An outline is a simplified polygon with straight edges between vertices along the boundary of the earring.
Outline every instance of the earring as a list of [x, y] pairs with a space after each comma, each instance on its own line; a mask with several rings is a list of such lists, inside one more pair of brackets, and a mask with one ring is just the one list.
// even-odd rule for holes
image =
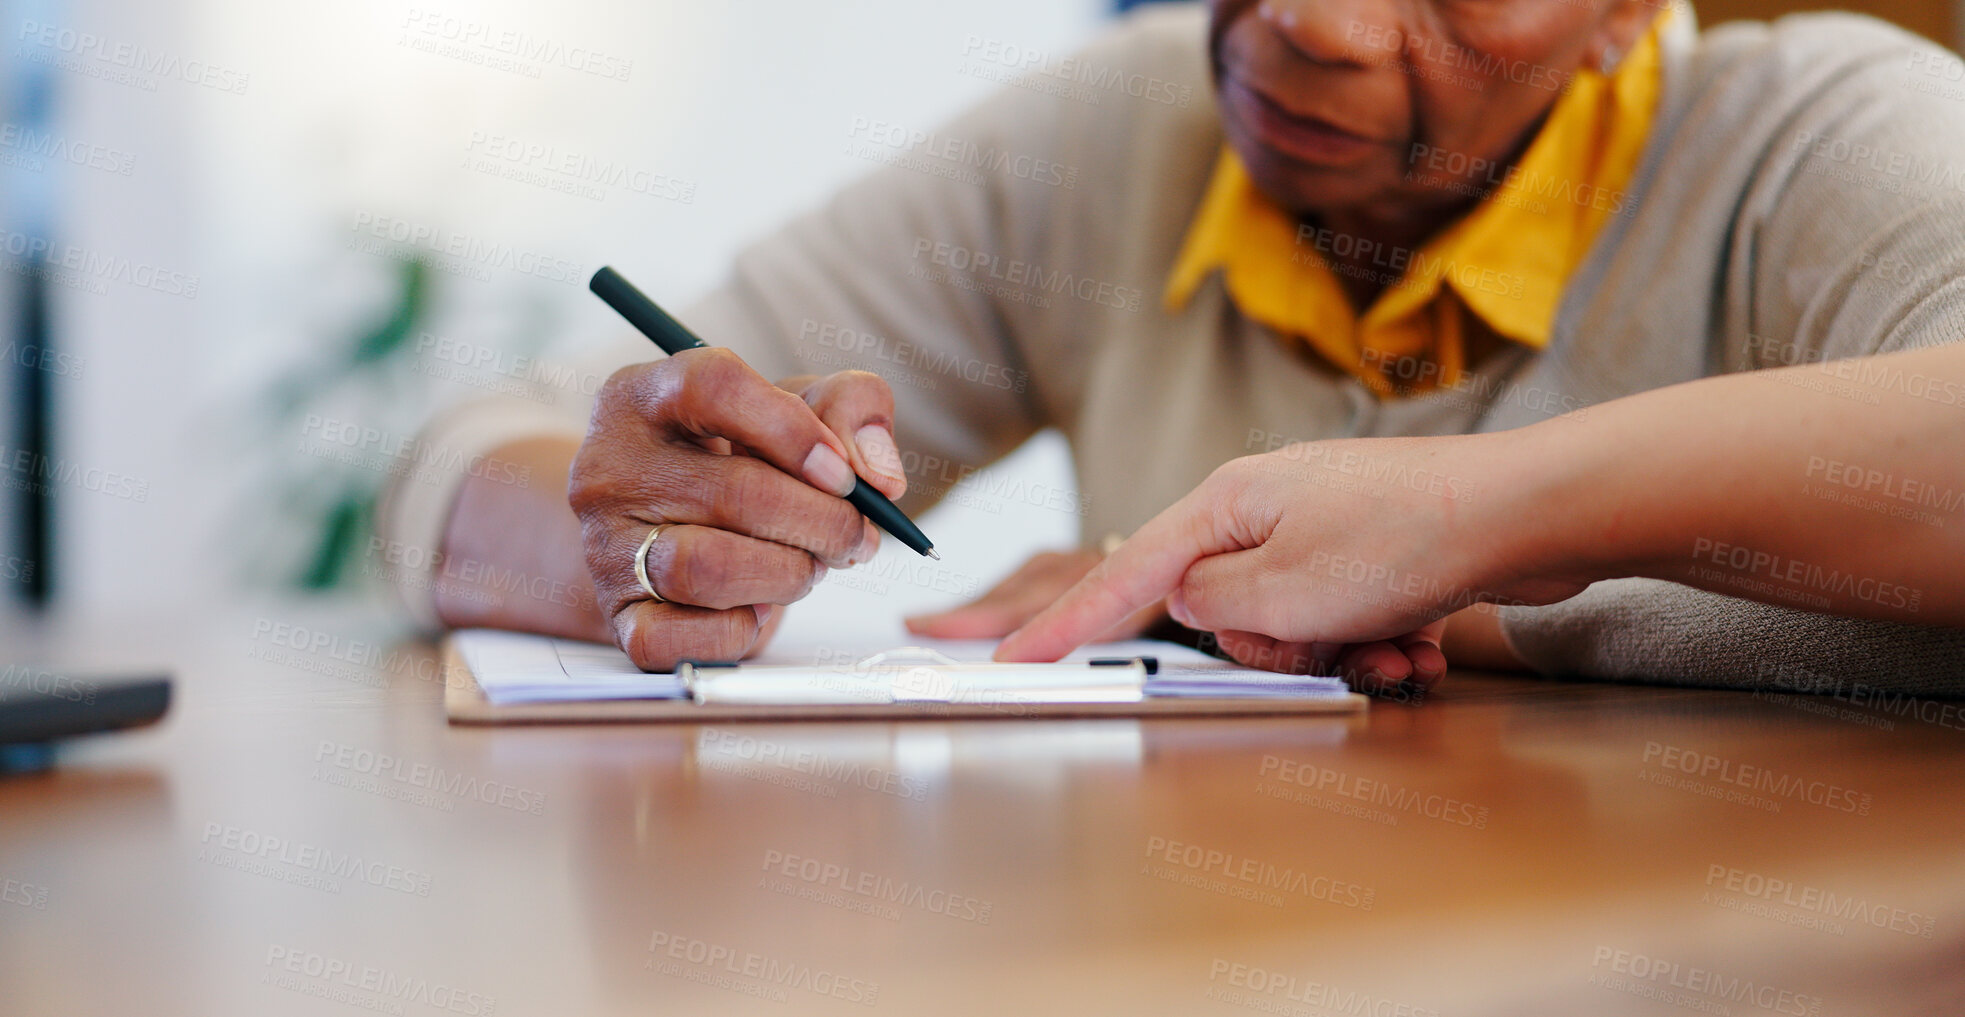
[[1607, 44], [1598, 60], [1598, 69], [1602, 74], [1607, 75], [1614, 73], [1621, 61], [1623, 55], [1619, 47], [1614, 44]]

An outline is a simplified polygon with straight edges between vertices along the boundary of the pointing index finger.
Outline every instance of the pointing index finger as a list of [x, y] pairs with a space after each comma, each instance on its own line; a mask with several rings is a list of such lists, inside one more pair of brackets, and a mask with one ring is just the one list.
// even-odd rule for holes
[[1197, 559], [1238, 548], [1217, 533], [1197, 491], [1150, 521], [1055, 602], [1001, 642], [994, 657], [1000, 661], [1054, 661], [1176, 589], [1188, 569]]

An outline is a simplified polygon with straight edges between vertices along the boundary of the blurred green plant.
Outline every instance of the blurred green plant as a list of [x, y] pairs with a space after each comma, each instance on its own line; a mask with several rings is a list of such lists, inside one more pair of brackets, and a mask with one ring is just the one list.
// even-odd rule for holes
[[[396, 267], [391, 303], [380, 320], [331, 352], [325, 362], [310, 365], [276, 380], [268, 393], [272, 404], [269, 418], [282, 426], [282, 434], [330, 393], [350, 387], [369, 396], [392, 390], [407, 371], [412, 339], [429, 312], [431, 282], [429, 265], [419, 257], [408, 257], [393, 263]], [[283, 486], [282, 501], [291, 518], [315, 517], [309, 529], [315, 536], [297, 571], [285, 583], [307, 591], [328, 591], [344, 584], [370, 533], [375, 504], [388, 476], [363, 469], [309, 470], [307, 478], [297, 486]]]
[[[380, 495], [395, 476], [424, 468], [415, 455], [390, 446], [409, 442], [435, 408], [449, 396], [486, 393], [480, 382], [496, 377], [457, 378], [438, 370], [421, 338], [438, 332], [438, 277], [433, 266], [414, 251], [401, 251], [388, 262], [388, 278], [375, 308], [339, 338], [311, 344], [303, 360], [273, 377], [260, 391], [250, 415], [246, 445], [275, 452], [266, 483], [255, 486], [241, 530], [259, 534], [244, 566], [263, 583], [311, 593], [337, 592], [358, 586]], [[553, 310], [541, 291], [505, 285], [489, 291], [471, 306], [473, 342], [528, 360], [556, 330]], [[387, 438], [382, 447], [342, 447], [327, 440], [310, 449], [303, 422], [314, 416], [352, 422]], [[460, 312], [446, 289], [444, 315]]]

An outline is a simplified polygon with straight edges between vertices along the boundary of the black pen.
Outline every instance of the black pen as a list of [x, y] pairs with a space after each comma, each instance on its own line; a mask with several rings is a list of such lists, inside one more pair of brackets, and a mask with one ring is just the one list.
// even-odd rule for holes
[[[667, 313], [612, 268], [603, 266], [590, 279], [590, 290], [668, 354], [674, 355], [693, 348], [707, 348], [708, 344]], [[855, 486], [844, 498], [863, 515], [914, 551], [940, 561], [930, 540], [886, 497], [862, 479], [855, 477]]]

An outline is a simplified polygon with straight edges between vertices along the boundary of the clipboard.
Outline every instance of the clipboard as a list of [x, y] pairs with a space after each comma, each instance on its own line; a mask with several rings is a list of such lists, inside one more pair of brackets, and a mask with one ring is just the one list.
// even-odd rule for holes
[[1152, 697], [1123, 701], [1037, 702], [1015, 697], [971, 702], [914, 701], [890, 703], [845, 702], [788, 704], [776, 703], [697, 702], [691, 699], [632, 699], [492, 704], [479, 685], [452, 637], [446, 636], [440, 647], [446, 716], [453, 725], [629, 723], [703, 723], [858, 720], [1014, 720], [1121, 717], [1241, 717], [1358, 714], [1368, 709], [1368, 698], [1358, 693], [1310, 698]]

